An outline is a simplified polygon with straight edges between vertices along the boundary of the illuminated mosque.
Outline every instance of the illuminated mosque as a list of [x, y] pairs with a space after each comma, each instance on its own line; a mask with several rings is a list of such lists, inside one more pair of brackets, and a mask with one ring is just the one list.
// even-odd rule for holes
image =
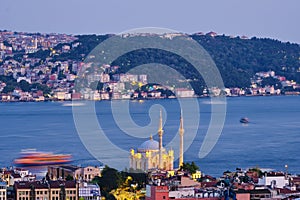
[[[163, 146], [163, 136], [164, 132], [163, 127], [162, 112], [160, 111], [159, 127], [158, 130], [159, 142], [154, 140], [150, 135], [150, 139], [141, 144], [136, 153], [133, 148], [131, 149], [130, 156], [130, 168], [134, 170], [141, 170], [146, 172], [150, 169], [173, 170], [174, 154], [174, 150], [166, 150]], [[179, 162], [179, 168], [183, 163], [183, 134], [184, 136], [183, 122], [182, 113], [180, 119], [180, 126], [179, 131], [180, 139]]]

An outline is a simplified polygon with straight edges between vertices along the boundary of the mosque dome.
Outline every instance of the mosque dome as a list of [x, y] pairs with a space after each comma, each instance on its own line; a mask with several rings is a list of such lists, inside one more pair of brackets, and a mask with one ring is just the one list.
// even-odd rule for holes
[[159, 142], [152, 139], [152, 138], [151, 136], [150, 140], [148, 140], [142, 143], [138, 149], [138, 152], [143, 153], [141, 152], [152, 151], [158, 151], [159, 149]]

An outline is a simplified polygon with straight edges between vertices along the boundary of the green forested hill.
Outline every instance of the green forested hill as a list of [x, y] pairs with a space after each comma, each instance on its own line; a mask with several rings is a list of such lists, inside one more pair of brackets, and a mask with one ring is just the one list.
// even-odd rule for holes
[[193, 35], [192, 37], [208, 51], [217, 65], [224, 79], [227, 86], [235, 86], [237, 85], [244, 86], [244, 77], [247, 77], [247, 79], [257, 72], [262, 71], [274, 70], [276, 74], [285, 76], [289, 79], [300, 81], [300, 75], [299, 71], [300, 63], [300, 47], [298, 44], [284, 43], [277, 40], [253, 38], [249, 39], [231, 38], [227, 36], [218, 36], [214, 37]]
[[[250, 79], [256, 72], [263, 71], [274, 70], [276, 74], [285, 76], [289, 79], [300, 82], [300, 54], [300, 46], [297, 44], [286, 43], [271, 39], [265, 39], [253, 38], [249, 39], [233, 38], [226, 36], [218, 36], [212, 37], [208, 35], [195, 35], [190, 36], [205, 48], [211, 55], [222, 75], [226, 87], [248, 87], [250, 83]], [[157, 50], [149, 49], [145, 49], [127, 54], [121, 57], [112, 64], [121, 66], [120, 72], [128, 71], [128, 68], [155, 61], [155, 62], [172, 66], [188, 77], [192, 78], [198, 75], [193, 71], [189, 65], [174, 55]], [[98, 36], [94, 35], [75, 36], [79, 39], [73, 43], [79, 42], [81, 45], [74, 49], [69, 53], [58, 55], [55, 59], [61, 60], [70, 59], [81, 60], [98, 44], [102, 41], [110, 37], [109, 35], [102, 35]], [[200, 85], [204, 85], [203, 83], [200, 78]], [[197, 81], [194, 85], [199, 85]], [[130, 65], [127, 64], [130, 59]]]

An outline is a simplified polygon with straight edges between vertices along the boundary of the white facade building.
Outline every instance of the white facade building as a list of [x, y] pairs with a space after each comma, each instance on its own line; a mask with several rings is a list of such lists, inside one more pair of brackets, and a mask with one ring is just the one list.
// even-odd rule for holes
[[177, 88], [176, 90], [175, 88], [175, 93], [176, 97], [181, 98], [187, 98], [194, 97], [195, 93], [194, 94], [194, 90], [183, 88]]
[[79, 186], [79, 199], [90, 200], [99, 200], [101, 197], [100, 187], [96, 184], [86, 183], [81, 183]]
[[266, 173], [263, 177], [259, 179], [258, 184], [260, 185], [269, 186], [273, 186], [277, 188], [284, 188], [289, 183], [284, 174], [282, 173]]
[[169, 191], [169, 198], [173, 199], [172, 198], [176, 199], [181, 198], [191, 198], [195, 197], [195, 191], [194, 187], [188, 187], [186, 188], [178, 188], [178, 190], [173, 191]]

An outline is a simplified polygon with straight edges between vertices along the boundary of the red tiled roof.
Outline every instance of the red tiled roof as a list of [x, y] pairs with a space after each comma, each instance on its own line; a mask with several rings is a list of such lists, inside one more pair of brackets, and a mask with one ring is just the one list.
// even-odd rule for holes
[[18, 189], [31, 189], [31, 187], [33, 187], [37, 189], [48, 189], [48, 188], [47, 184], [45, 184], [39, 181], [32, 182], [28, 182], [23, 181], [19, 182], [16, 182], [14, 185], [15, 188]]
[[293, 178], [292, 182], [300, 182], [300, 177], [291, 177]]
[[215, 187], [217, 183], [217, 181], [212, 181], [210, 182], [201, 182], [201, 186], [204, 187]]
[[33, 186], [35, 188], [42, 189], [55, 188], [59, 188], [63, 186], [66, 188], [76, 188], [76, 182], [74, 181], [50, 181], [49, 183], [38, 181], [28, 182], [30, 181], [22, 181], [20, 182], [16, 182], [14, 186], [15, 186], [16, 189], [29, 189]]
[[74, 181], [50, 181], [50, 187], [53, 188], [61, 188], [59, 187], [64, 186], [66, 188], [75, 188], [76, 186], [76, 182]]
[[4, 175], [12, 174], [14, 172], [10, 171], [4, 171]]
[[269, 172], [268, 171], [267, 176], [283, 176], [286, 175], [282, 172]]
[[299, 193], [299, 191], [293, 191], [286, 188], [282, 188], [284, 189], [278, 189], [277, 191], [281, 194], [288, 194]]
[[21, 178], [20, 174], [14, 174], [14, 173], [10, 175], [14, 178]]

